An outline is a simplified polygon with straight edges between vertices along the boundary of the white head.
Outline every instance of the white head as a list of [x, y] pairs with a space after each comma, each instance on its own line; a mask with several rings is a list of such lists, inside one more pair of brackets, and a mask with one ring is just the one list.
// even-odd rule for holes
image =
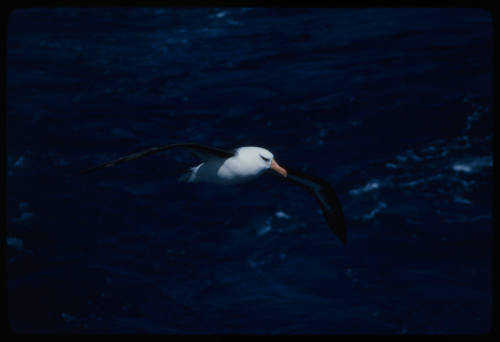
[[287, 171], [276, 163], [274, 156], [271, 152], [266, 149], [258, 147], [242, 147], [238, 149], [238, 154], [241, 158], [251, 162], [254, 167], [260, 169], [264, 170], [271, 169], [285, 177], [287, 176]]

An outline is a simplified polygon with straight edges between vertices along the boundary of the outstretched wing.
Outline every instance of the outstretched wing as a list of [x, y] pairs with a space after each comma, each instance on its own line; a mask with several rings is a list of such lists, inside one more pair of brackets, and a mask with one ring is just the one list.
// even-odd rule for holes
[[328, 182], [320, 178], [305, 174], [301, 172], [287, 169], [287, 177], [283, 177], [283, 178], [304, 188], [313, 194], [319, 203], [325, 218], [331, 230], [337, 235], [345, 246], [347, 239], [347, 233], [340, 201], [338, 199], [336, 194]]
[[89, 173], [101, 169], [111, 167], [124, 162], [136, 159], [150, 155], [156, 153], [168, 150], [174, 148], [183, 148], [188, 149], [197, 155], [200, 159], [204, 161], [208, 159], [213, 156], [221, 158], [228, 158], [234, 156], [233, 152], [226, 151], [221, 149], [209, 147], [202, 145], [194, 143], [178, 143], [174, 144], [152, 147], [142, 151], [130, 154], [125, 156], [105, 163], [82, 171], [79, 173], [84, 174]]

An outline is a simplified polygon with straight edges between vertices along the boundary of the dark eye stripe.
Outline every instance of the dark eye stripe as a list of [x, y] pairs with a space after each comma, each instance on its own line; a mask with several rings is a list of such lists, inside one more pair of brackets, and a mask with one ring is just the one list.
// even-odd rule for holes
[[267, 158], [266, 158], [261, 155], [259, 156], [265, 161], [267, 162], [271, 159]]

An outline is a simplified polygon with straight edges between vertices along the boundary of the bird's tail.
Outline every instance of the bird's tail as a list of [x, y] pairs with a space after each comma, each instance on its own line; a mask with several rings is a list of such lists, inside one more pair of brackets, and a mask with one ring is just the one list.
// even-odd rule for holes
[[181, 182], [194, 182], [196, 178], [196, 174], [199, 167], [200, 166], [195, 166], [197, 167], [192, 167], [183, 170], [181, 175], [178, 177], [178, 181]]

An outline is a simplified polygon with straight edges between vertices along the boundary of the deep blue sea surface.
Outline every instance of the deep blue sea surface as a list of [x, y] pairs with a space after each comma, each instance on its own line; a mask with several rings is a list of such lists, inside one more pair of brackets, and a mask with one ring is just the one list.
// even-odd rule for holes
[[[367, 333], [410, 334], [482, 333], [490, 330], [492, 305], [492, 64], [493, 43], [491, 14], [482, 9], [326, 9], [190, 8], [164, 9], [117, 8], [111, 9], [17, 9], [8, 17], [7, 112], [7, 229], [8, 321], [15, 332], [80, 333], [154, 333], [363, 334]], [[266, 175], [253, 182], [232, 187], [177, 183], [176, 171], [199, 163], [188, 151], [173, 150], [86, 175], [75, 172], [154, 145], [191, 141], [225, 149], [249, 145], [269, 148], [279, 163], [328, 180], [342, 202], [349, 238], [345, 247], [329, 229], [314, 198], [304, 190]]]

